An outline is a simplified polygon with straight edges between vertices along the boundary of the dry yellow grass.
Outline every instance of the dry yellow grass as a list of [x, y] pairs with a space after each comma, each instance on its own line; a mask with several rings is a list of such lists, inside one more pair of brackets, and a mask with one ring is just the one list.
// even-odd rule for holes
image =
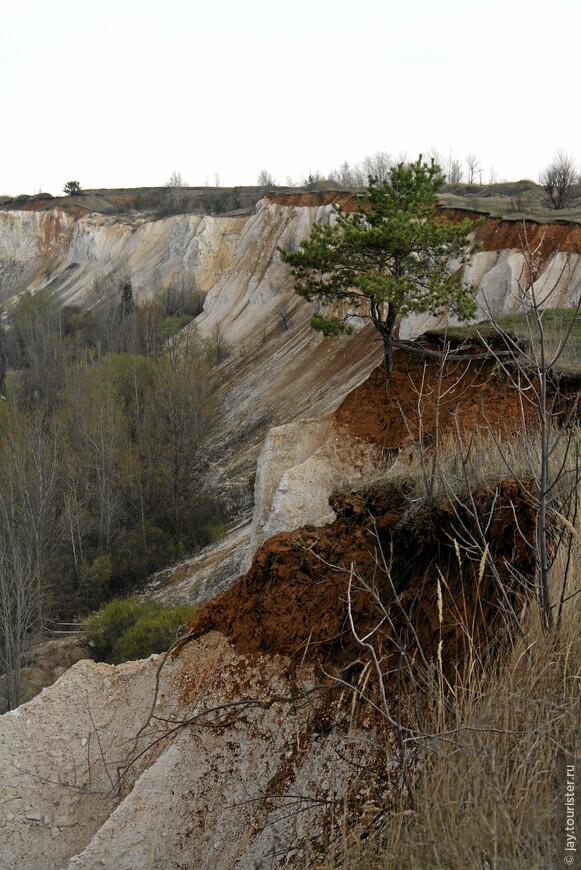
[[[359, 830], [326, 861], [324, 868], [407, 870], [500, 870], [504, 868], [551, 868], [564, 858], [564, 799], [556, 781], [559, 755], [581, 756], [581, 615], [577, 597], [569, 600], [560, 626], [549, 636], [541, 631], [537, 610], [531, 609], [525, 637], [485, 672], [469, 665], [458, 680], [433, 707], [431, 719], [432, 736], [417, 741], [417, 759], [414, 769], [415, 812], [406, 805], [385, 807], [380, 822]], [[576, 569], [581, 567], [578, 553]]]

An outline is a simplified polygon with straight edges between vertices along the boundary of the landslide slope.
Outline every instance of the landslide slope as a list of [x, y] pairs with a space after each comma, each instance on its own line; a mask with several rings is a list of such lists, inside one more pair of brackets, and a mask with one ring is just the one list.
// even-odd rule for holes
[[[194, 328], [210, 343], [219, 340], [227, 358], [216, 368], [219, 415], [204, 460], [208, 467], [208, 485], [222, 495], [248, 528], [236, 536], [240, 545], [237, 556], [228, 541], [225, 545], [229, 568], [214, 586], [204, 578], [198, 591], [187, 579], [188, 566], [179, 568], [180, 600], [201, 600], [229, 584], [241, 569], [249, 539], [258, 544], [262, 535], [250, 530], [255, 466], [268, 431], [290, 423], [296, 424], [296, 455], [308, 455], [300, 446], [301, 419], [321, 420], [336, 409], [348, 393], [364, 381], [381, 359], [380, 344], [369, 326], [351, 335], [328, 341], [308, 328], [314, 308], [294, 294], [289, 270], [281, 261], [276, 247], [296, 248], [316, 221], [328, 221], [335, 201], [350, 209], [354, 204], [347, 193], [266, 195], [247, 213], [223, 215], [184, 214], [158, 218], [129, 212], [123, 216], [59, 208], [0, 211], [0, 299], [8, 308], [22, 292], [43, 290], [60, 302], [90, 307], [115, 298], [122, 279], [130, 276], [137, 300], [156, 295], [184, 275], [207, 294], [203, 313], [198, 317]], [[555, 286], [551, 304], [565, 306], [577, 300], [581, 284], [581, 242], [578, 224], [527, 222], [525, 240], [523, 223], [488, 217], [476, 233], [484, 248], [474, 256], [465, 277], [476, 285], [482, 314], [511, 312], [516, 306], [516, 288], [524, 270], [523, 244], [540, 245], [539, 290]], [[401, 326], [401, 337], [414, 336], [444, 321], [424, 316], [408, 318]], [[263, 501], [261, 523], [266, 526], [277, 484], [273, 484]], [[214, 558], [211, 553], [200, 569], [207, 573]], [[193, 579], [198, 567], [195, 561], [189, 574]], [[301, 522], [293, 508], [288, 515]]]
[[[466, 656], [466, 635], [458, 626], [470, 623], [479, 646], [488, 644], [502, 627], [494, 585], [477, 563], [459, 562], [453, 540], [460, 518], [445, 499], [417, 510], [405, 488], [390, 485], [332, 499], [336, 522], [274, 535], [259, 548], [249, 571], [232, 588], [200, 610], [178, 655], [163, 663], [159, 658], [113, 667], [82, 661], [30, 703], [0, 718], [0, 865], [15, 870], [63, 868], [239, 868], [308, 866], [341, 832], [398, 790], [401, 780], [394, 742], [370, 703], [355, 704], [352, 690], [338, 691], [328, 673], [371, 691], [368, 666], [352, 629], [365, 633], [382, 619], [372, 589], [393, 606], [392, 623], [376, 635], [380, 652], [394, 665], [403, 640], [419, 664], [418, 685], [427, 684], [442, 642], [442, 664], [448, 677]], [[62, 285], [82, 299], [86, 279], [105, 267], [113, 270], [130, 261], [144, 278], [156, 263], [169, 272], [191, 261], [212, 286], [197, 327], [209, 340], [218, 325], [231, 352], [220, 368], [221, 419], [209, 458], [216, 487], [233, 491], [253, 468], [267, 428], [293, 423], [298, 440], [305, 415], [355, 441], [372, 445], [387, 458], [418, 438], [420, 427], [428, 439], [454, 428], [516, 431], [520, 418], [517, 398], [489, 364], [451, 369], [442, 375], [416, 358], [400, 354], [389, 386], [377, 365], [381, 352], [366, 329], [333, 343], [309, 332], [309, 307], [293, 295], [288, 275], [275, 254], [276, 246], [296, 243], [316, 220], [328, 219], [329, 206], [263, 202], [251, 216], [208, 220], [183, 218], [137, 225], [77, 220], [43, 214], [58, 248], [86, 258], [75, 267], [61, 269]], [[529, 502], [513, 480], [497, 488], [482, 486], [474, 496], [484, 512], [489, 511], [498, 561], [517, 561], [525, 576], [531, 567], [527, 543], [533, 526]], [[495, 226], [487, 246], [470, 268], [494, 289], [497, 304], [509, 308], [497, 286], [507, 291], [522, 265], [522, 251], [494, 246]], [[560, 237], [561, 251], [547, 251], [545, 269], [562, 256], [571, 278], [560, 300], [575, 298], [579, 252]], [[27, 269], [24, 247], [13, 222], [12, 252]], [[43, 220], [18, 218], [35, 239]], [[436, 408], [433, 399], [439, 389], [447, 398]], [[283, 328], [276, 308], [288, 305]], [[212, 596], [211, 580], [205, 576], [204, 595]], [[522, 592], [508, 587], [515, 607]], [[446, 580], [438, 598], [438, 569]], [[20, 273], [4, 260], [13, 281]], [[193, 590], [181, 575], [185, 597]]]
[[[420, 646], [426, 656], [433, 656], [442, 636], [453, 667], [462, 659], [463, 627], [468, 624], [489, 638], [497, 631], [498, 601], [493, 580], [485, 574], [479, 589], [475, 577], [482, 566], [470, 556], [459, 559], [458, 543], [476, 536], [466, 497], [456, 503], [450, 492], [466, 489], [459, 460], [448, 475], [449, 490], [429, 492], [422, 472], [429, 474], [434, 449], [457, 452], [460, 433], [477, 455], [477, 489], [474, 498], [482, 515], [490, 519], [489, 534], [496, 563], [514, 566], [527, 577], [533, 569], [534, 514], [530, 495], [515, 480], [498, 481], [507, 468], [479, 451], [493, 448], [493, 439], [521, 438], [523, 427], [522, 398], [509, 379], [489, 359], [470, 363], [447, 362], [444, 366], [411, 353], [396, 351], [394, 370], [388, 382], [382, 365], [345, 398], [330, 418], [340, 438], [373, 445], [382, 458], [363, 486], [355, 483], [352, 493], [328, 493], [335, 521], [281, 531], [258, 546], [248, 570], [236, 584], [201, 608], [189, 624], [193, 637], [214, 629], [226, 635], [240, 652], [283, 653], [297, 658], [320, 656], [342, 664], [357, 656], [347, 610], [349, 584], [353, 582], [352, 615], [362, 637], [382, 620], [368, 587], [376, 588], [383, 602], [402, 596], [403, 607], [387, 636], [405, 634], [407, 617], [417, 608], [410, 646]], [[436, 577], [445, 577], [443, 633], [436, 631]], [[579, 382], [570, 385], [571, 399], [562, 396], [563, 407], [574, 411]]]
[[[450, 680], [474, 648], [485, 649], [505, 627], [495, 584], [478, 560], [460, 559], [453, 541], [460, 525], [471, 523], [448, 498], [420, 504], [403, 482], [392, 480], [332, 499], [338, 519], [320, 529], [309, 527], [273, 536], [257, 551], [251, 568], [236, 585], [198, 611], [177, 654], [115, 667], [80, 662], [35, 700], [0, 719], [1, 862], [12, 870], [139, 867], [237, 870], [312, 866], [344, 830], [377, 813], [402, 787], [394, 734], [377, 710], [377, 696], [367, 651], [355, 638], [379, 626], [373, 638], [386, 666], [397, 669], [404, 648], [414, 665], [415, 691], [427, 691], [440, 655], [444, 675]], [[410, 437], [400, 409], [408, 409], [410, 427], [418, 424], [416, 384], [424, 382], [426, 436], [435, 436], [434, 367], [398, 353], [396, 372], [388, 390], [381, 368], [347, 396], [334, 415], [344, 428], [390, 452]], [[517, 398], [489, 364], [480, 363], [459, 372], [453, 366], [443, 379], [448, 397], [439, 417], [443, 432], [456, 418], [467, 432], [486, 424], [486, 413], [494, 413], [495, 431], [515, 432], [521, 416]], [[514, 480], [482, 486], [473, 495], [478, 506], [489, 516], [494, 559], [530, 575], [534, 519], [530, 500]], [[503, 574], [512, 605], [519, 606], [524, 592]], [[391, 616], [385, 621], [375, 591]]]
[[[188, 645], [161, 668], [161, 657], [114, 667], [80, 662], [35, 700], [0, 718], [0, 867], [10, 870], [30, 870], [150, 868], [157, 870], [220, 870], [304, 866], [339, 833], [345, 799], [360, 814], [366, 801], [378, 800], [389, 783], [389, 758], [366, 740], [371, 719], [363, 713], [356, 723], [311, 666], [298, 673], [286, 656], [239, 655], [220, 634], [212, 633]], [[378, 777], [360, 774], [377, 766]]]

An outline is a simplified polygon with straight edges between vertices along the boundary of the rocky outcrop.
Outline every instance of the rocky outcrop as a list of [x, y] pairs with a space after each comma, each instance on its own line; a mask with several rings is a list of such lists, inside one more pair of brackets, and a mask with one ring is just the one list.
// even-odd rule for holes
[[[110, 793], [117, 776], [117, 765], [126, 758], [133, 739], [147, 717], [154, 696], [157, 661], [149, 658], [146, 662], [132, 663], [119, 668], [82, 661], [74, 666], [56, 683], [30, 702], [0, 717], [0, 826], [1, 830], [0, 867], [28, 870], [44, 870], [65, 867], [71, 855], [82, 849], [98, 827], [106, 820], [116, 802]], [[169, 713], [163, 683], [157, 706], [160, 713]]]
[[[66, 635], [49, 640], [42, 641], [29, 649], [20, 672], [19, 697], [22, 704], [34, 698], [44, 688], [51, 685], [70, 667], [90, 654], [90, 649], [83, 633], [72, 632]], [[0, 675], [0, 715], [6, 712], [8, 708], [5, 703], [5, 687], [6, 675]]]
[[186, 215], [151, 221], [114, 218], [90, 213], [76, 220], [61, 210], [54, 209], [46, 212], [0, 212], [0, 257], [3, 297], [6, 302], [26, 290], [33, 292], [42, 289], [61, 302], [86, 307], [116, 296], [121, 278], [130, 277], [137, 298], [158, 293], [185, 272], [201, 291], [208, 291], [233, 259], [235, 244], [246, 219], [238, 217], [216, 219], [212, 216]]
[[[116, 217], [93, 213], [78, 215], [54, 207], [43, 211], [0, 211], [0, 277], [4, 302], [26, 290], [44, 289], [62, 300], [86, 306], [115, 293], [120, 277], [131, 277], [137, 295], [152, 295], [185, 273], [208, 295], [204, 313], [199, 317], [199, 328], [208, 335], [218, 323], [228, 341], [239, 342], [257, 336], [261, 323], [274, 317], [279, 306], [292, 307], [293, 297], [288, 298], [289, 275], [276, 250], [278, 245], [292, 249], [308, 234], [314, 221], [329, 221], [337, 198], [345, 208], [353, 207], [348, 197], [295, 194], [261, 199], [251, 214], [220, 216], [193, 214], [157, 219]], [[523, 248], [526, 244], [538, 257], [540, 286], [557, 287], [551, 305], [566, 305], [577, 298], [581, 277], [581, 230], [577, 225], [526, 223], [489, 218], [475, 232], [484, 249], [475, 255], [465, 277], [481, 289], [482, 310], [509, 311], [515, 307], [514, 288], [523, 271]], [[422, 329], [427, 318], [412, 318], [403, 327], [404, 336]]]
[[255, 505], [251, 537], [244, 568], [249, 569], [254, 553], [263, 541], [280, 531], [289, 531], [303, 525], [322, 526], [333, 521], [336, 515], [329, 502], [330, 496], [339, 489], [356, 485], [378, 465], [379, 453], [367, 442], [351, 438], [348, 432], [339, 430], [335, 425], [331, 414], [318, 420], [303, 419], [270, 430], [258, 460], [255, 490]]
[[344, 802], [358, 788], [363, 798], [374, 799], [379, 782], [363, 766], [372, 764], [384, 772], [387, 758], [365, 739], [364, 722], [333, 728], [341, 709], [335, 692], [331, 701], [325, 688], [317, 692], [314, 671], [305, 666], [298, 681], [288, 659], [280, 656], [240, 656], [221, 635], [215, 633], [190, 643], [161, 669], [157, 696], [155, 686], [161, 657], [115, 667], [84, 662], [77, 665], [37, 699], [0, 719], [0, 866], [16, 870], [154, 868], [166, 870], [187, 866], [210, 870], [241, 870], [264, 866], [284, 867], [312, 856], [318, 837], [332, 836], [333, 817], [342, 815]]

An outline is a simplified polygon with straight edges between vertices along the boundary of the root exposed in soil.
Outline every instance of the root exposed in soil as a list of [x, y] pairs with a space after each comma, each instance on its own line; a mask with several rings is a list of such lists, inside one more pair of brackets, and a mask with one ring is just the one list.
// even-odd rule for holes
[[[284, 653], [299, 658], [315, 658], [341, 666], [356, 659], [361, 649], [354, 639], [349, 620], [348, 589], [351, 577], [351, 614], [357, 631], [363, 636], [379, 626], [373, 638], [388, 667], [396, 667], [403, 647], [425, 665], [436, 658], [440, 644], [444, 667], [450, 671], [457, 667], [474, 647], [481, 648], [505, 625], [506, 617], [498, 587], [483, 563], [462, 549], [460, 526], [472, 523], [468, 511], [444, 500], [412, 510], [403, 491], [393, 488], [339, 497], [333, 505], [339, 516], [335, 522], [321, 529], [306, 528], [274, 536], [260, 548], [249, 571], [230, 589], [199, 610], [189, 625], [192, 637], [214, 629], [224, 633], [240, 652]], [[534, 570], [533, 548], [534, 514], [531, 504], [518, 482], [506, 480], [493, 487], [482, 487], [474, 496], [481, 512], [491, 518], [489, 533], [491, 554], [502, 570], [506, 590], [512, 604], [516, 606], [524, 591], [512, 581], [506, 565], [516, 566], [525, 578]], [[390, 618], [384, 619], [373, 596], [361, 581], [375, 589]]]
[[[360, 637], [373, 633], [373, 642], [387, 667], [397, 667], [403, 651], [425, 668], [437, 658], [449, 675], [471, 656], [490, 647], [529, 593], [535, 572], [535, 507], [524, 482], [508, 479], [480, 486], [469, 498], [414, 500], [403, 480], [336, 497], [331, 504], [337, 513], [337, 521], [320, 529], [305, 528], [277, 534], [260, 548], [249, 571], [229, 590], [201, 608], [189, 625], [193, 637], [214, 629], [225, 634], [240, 652], [279, 653], [346, 665], [362, 653], [349, 621], [348, 595], [351, 591], [351, 618]], [[336, 424], [356, 438], [377, 444], [388, 454], [422, 439], [427, 451], [437, 434], [492, 432], [517, 438], [524, 428], [522, 399], [509, 380], [489, 361], [448, 363], [442, 368], [416, 355], [398, 351], [396, 368], [388, 382], [381, 366], [343, 401], [334, 415]], [[479, 547], [467, 545], [478, 538], [474, 510], [487, 532]], [[492, 573], [487, 556], [494, 562], [502, 583]]]

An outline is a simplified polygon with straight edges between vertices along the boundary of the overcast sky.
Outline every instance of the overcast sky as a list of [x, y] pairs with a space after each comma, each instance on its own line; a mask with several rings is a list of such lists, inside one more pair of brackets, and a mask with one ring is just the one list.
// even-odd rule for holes
[[498, 180], [535, 179], [557, 149], [572, 153], [581, 164], [581, 116], [579, 111], [581, 0], [396, 0], [94, 0], [0, 0], [0, 195], [47, 191], [58, 196], [66, 180], [78, 180], [83, 188], [163, 186], [175, 170], [191, 185], [213, 184], [217, 174], [222, 185], [255, 184], [261, 169], [266, 169], [282, 184], [337, 167], [345, 160], [355, 163], [379, 150], [415, 157], [434, 148], [463, 160], [469, 153], [478, 156], [486, 182], [492, 170]]

